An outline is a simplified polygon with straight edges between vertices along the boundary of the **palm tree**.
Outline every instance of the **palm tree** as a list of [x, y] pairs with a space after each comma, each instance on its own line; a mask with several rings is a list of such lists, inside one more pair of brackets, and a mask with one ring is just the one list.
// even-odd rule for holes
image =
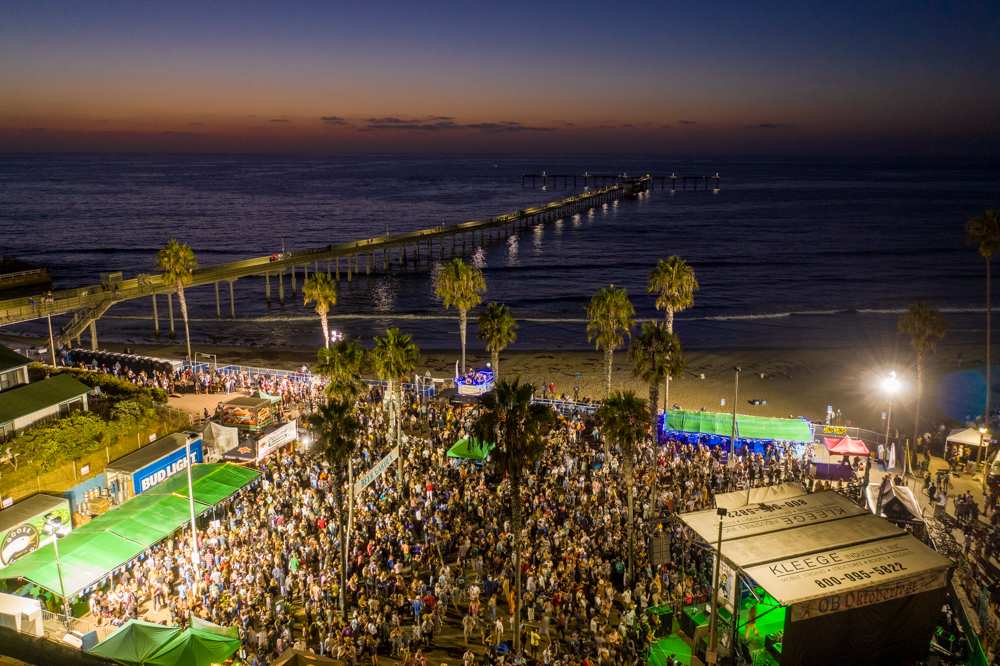
[[325, 347], [329, 348], [330, 342], [328, 316], [332, 307], [337, 301], [336, 285], [328, 274], [323, 272], [315, 272], [305, 280], [302, 291], [304, 298], [304, 305], [308, 305], [315, 301], [315, 312], [319, 315]]
[[605, 387], [605, 396], [611, 395], [611, 388], [614, 351], [623, 345], [633, 326], [635, 310], [624, 289], [611, 285], [597, 291], [593, 297], [587, 308], [588, 323], [586, 328], [588, 341], [594, 344], [596, 349], [602, 350], [604, 354], [606, 378]]
[[[392, 327], [387, 329], [384, 335], [375, 339], [375, 344], [372, 354], [372, 362], [377, 376], [387, 383], [386, 393], [390, 406], [390, 426], [395, 446], [401, 447], [401, 428], [402, 382], [413, 374], [419, 361], [420, 351], [410, 335], [401, 333], [398, 328]], [[403, 493], [403, 473], [404, 451], [400, 448], [397, 466], [397, 477], [400, 493]]]
[[[679, 375], [683, 368], [684, 363], [680, 341], [677, 335], [668, 331], [665, 325], [659, 322], [647, 321], [642, 324], [639, 335], [633, 340], [630, 350], [634, 375], [649, 385], [649, 406], [653, 433], [657, 432], [657, 422], [658, 394], [660, 384], [669, 378]], [[665, 405], [664, 412], [666, 416], [670, 405]]]
[[468, 312], [480, 303], [482, 294], [486, 292], [486, 284], [484, 275], [477, 267], [466, 264], [461, 258], [454, 258], [443, 266], [435, 279], [435, 294], [441, 298], [446, 309], [454, 307], [458, 310], [461, 347], [461, 370], [464, 374], [466, 367], [466, 336]]
[[986, 269], [986, 354], [985, 358], [986, 374], [986, 390], [984, 412], [984, 424], [988, 428], [990, 423], [991, 401], [991, 315], [992, 311], [991, 290], [991, 264], [992, 256], [1000, 251], [1000, 211], [994, 209], [985, 211], [980, 215], [969, 220], [966, 225], [966, 236], [969, 243], [976, 245], [981, 256], [985, 259]]
[[[331, 399], [308, 419], [309, 426], [313, 429], [322, 448], [322, 454], [329, 464], [337, 508], [338, 534], [340, 546], [340, 566], [339, 602], [342, 618], [346, 620], [347, 610], [345, 599], [350, 531], [350, 517], [353, 513], [353, 470], [352, 457], [355, 451], [361, 426], [353, 407], [353, 402], [348, 400]], [[348, 520], [346, 528], [344, 505], [345, 486], [349, 499]]]
[[638, 446], [648, 432], [648, 407], [646, 401], [640, 398], [632, 391], [615, 391], [606, 399], [596, 413], [603, 437], [617, 444], [621, 452], [627, 498], [628, 578], [630, 585], [634, 574], [634, 467]]
[[522, 512], [521, 492], [523, 471], [534, 463], [545, 449], [547, 436], [556, 425], [555, 412], [548, 406], [532, 402], [534, 387], [530, 384], [523, 384], [516, 380], [498, 382], [494, 391], [484, 396], [481, 403], [482, 414], [473, 426], [473, 432], [480, 441], [494, 441], [497, 446], [492, 453], [492, 461], [506, 474], [510, 484], [510, 511], [514, 540], [515, 601], [513, 635], [515, 655], [520, 651], [521, 588]]
[[934, 351], [938, 341], [944, 337], [946, 330], [946, 323], [943, 317], [938, 311], [923, 303], [919, 303], [910, 307], [900, 318], [898, 322], [898, 331], [909, 336], [916, 358], [916, 398], [914, 418], [913, 444], [916, 445], [919, 432], [921, 402], [923, 387], [923, 374], [926, 357]]
[[157, 254], [157, 265], [163, 272], [164, 282], [174, 285], [176, 289], [185, 331], [187, 359], [190, 363], [192, 356], [189, 329], [189, 322], [184, 287], [191, 280], [193, 273], [197, 268], [197, 260], [191, 247], [174, 239], [170, 239], [167, 244]]
[[366, 350], [354, 340], [343, 339], [329, 347], [318, 349], [316, 372], [328, 380], [326, 391], [327, 397], [353, 401], [359, 397], [365, 387], [361, 376], [362, 370], [366, 363], [368, 354]]
[[478, 318], [478, 334], [480, 339], [491, 354], [491, 360], [496, 379], [499, 379], [499, 373], [500, 353], [516, 340], [518, 326], [509, 309], [506, 305], [497, 303], [489, 303], [485, 311]]
[[[689, 308], [694, 304], [694, 292], [700, 288], [693, 268], [678, 256], [674, 255], [665, 260], [660, 260], [649, 276], [647, 288], [648, 293], [656, 295], [656, 309], [664, 311], [667, 331], [673, 333], [674, 314]], [[669, 408], [670, 375], [665, 379], [665, 409]]]

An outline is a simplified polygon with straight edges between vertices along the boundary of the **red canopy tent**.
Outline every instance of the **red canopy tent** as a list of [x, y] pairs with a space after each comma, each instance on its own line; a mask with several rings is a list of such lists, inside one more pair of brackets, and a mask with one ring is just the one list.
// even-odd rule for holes
[[850, 456], [869, 456], [869, 449], [861, 439], [853, 439], [848, 436], [842, 438], [824, 437], [824, 442], [827, 449], [830, 454]]

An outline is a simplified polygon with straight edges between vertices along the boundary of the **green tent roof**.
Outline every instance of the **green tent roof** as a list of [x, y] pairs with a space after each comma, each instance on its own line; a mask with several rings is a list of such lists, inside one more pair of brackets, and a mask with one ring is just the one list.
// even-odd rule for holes
[[459, 440], [451, 447], [447, 453], [448, 457], [470, 460], [481, 461], [485, 460], [491, 451], [495, 448], [495, 444], [490, 442], [483, 442], [471, 437], [466, 437]]
[[[62, 566], [63, 588], [68, 596], [73, 596], [102, 579], [115, 569], [127, 563], [152, 545], [170, 535], [190, 518], [186, 474], [179, 474], [75, 530], [59, 541], [60, 561]], [[259, 476], [258, 471], [226, 463], [194, 465], [192, 471], [196, 514], [200, 515], [222, 500], [230, 496]], [[0, 579], [23, 578], [56, 594], [62, 593], [52, 543], [23, 557], [0, 571]]]
[[[752, 439], [809, 442], [813, 439], [810, 425], [804, 420], [744, 415], [737, 415], [737, 434], [739, 438]], [[732, 413], [673, 410], [668, 413], [665, 430], [670, 430], [711, 434], [732, 437]]]
[[174, 636], [142, 662], [151, 666], [207, 666], [224, 662], [238, 650], [241, 644], [240, 640], [227, 632], [211, 630], [204, 628], [191, 627]]
[[137, 666], [182, 631], [178, 627], [156, 624], [138, 620], [130, 620], [107, 638], [90, 649], [89, 653], [129, 666]]
[[31, 363], [30, 359], [4, 346], [0, 346], [0, 372], [2, 372], [16, 368], [25, 366]]
[[89, 388], [68, 374], [59, 374], [40, 381], [34, 382], [4, 391], [0, 400], [0, 423], [10, 421], [85, 394], [89, 392]]

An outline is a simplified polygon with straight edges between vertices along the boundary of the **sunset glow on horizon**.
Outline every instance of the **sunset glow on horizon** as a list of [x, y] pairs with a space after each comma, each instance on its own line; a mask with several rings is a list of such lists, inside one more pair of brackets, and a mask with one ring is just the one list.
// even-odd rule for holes
[[0, 17], [0, 150], [336, 151], [341, 150], [641, 150], [798, 152], [809, 149], [978, 152], [996, 145], [1000, 130], [1000, 96], [991, 71], [1000, 54], [995, 38], [1000, 12], [993, 6], [898, 11], [817, 6], [764, 12], [735, 4], [696, 14], [684, 6], [655, 6], [624, 13], [594, 2], [565, 7], [514, 2], [482, 9], [444, 2], [380, 9], [352, 3], [301, 3], [244, 9], [240, 3], [185, 4], [125, 3], [86, 4], [6, 2]]

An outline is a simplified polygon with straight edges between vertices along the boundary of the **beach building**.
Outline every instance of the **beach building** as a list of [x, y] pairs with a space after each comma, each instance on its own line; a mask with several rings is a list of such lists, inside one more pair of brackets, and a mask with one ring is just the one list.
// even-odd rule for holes
[[26, 357], [8, 348], [0, 346], [0, 392], [25, 384], [29, 383], [28, 366], [31, 361]]
[[87, 396], [90, 388], [69, 375], [57, 375], [35, 382], [29, 382], [27, 369], [28, 359], [8, 349], [0, 347], [0, 441], [6, 440], [25, 428], [47, 419], [66, 415], [74, 411], [89, 409]]

